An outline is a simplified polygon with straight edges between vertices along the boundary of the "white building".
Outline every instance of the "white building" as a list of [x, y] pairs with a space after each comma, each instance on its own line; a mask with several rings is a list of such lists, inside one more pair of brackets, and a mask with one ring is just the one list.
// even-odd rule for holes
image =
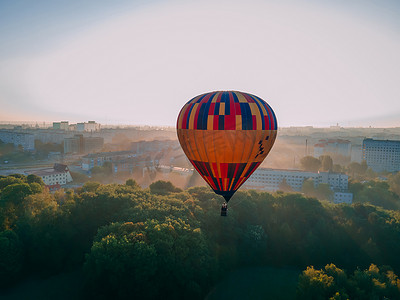
[[67, 121], [62, 121], [60, 122], [53, 122], [53, 129], [56, 130], [61, 130], [68, 131], [69, 129], [69, 122]]
[[352, 204], [353, 196], [353, 194], [352, 193], [344, 192], [335, 192], [334, 195], [334, 203], [337, 204], [341, 203]]
[[29, 133], [19, 132], [4, 130], [0, 130], [0, 140], [4, 143], [11, 143], [15, 145], [13, 146], [17, 146], [21, 145], [24, 151], [32, 151], [35, 149], [34, 140], [34, 135]]
[[259, 168], [250, 176], [243, 186], [249, 188], [271, 191], [275, 191], [279, 190], [283, 180], [295, 191], [301, 191], [304, 181], [311, 178], [316, 186], [322, 183], [330, 185], [331, 190], [345, 192], [348, 188], [348, 176], [342, 173], [322, 172], [317, 173], [298, 170], [287, 170], [275, 169]]
[[328, 184], [332, 190], [337, 191], [346, 191], [348, 188], [348, 175], [342, 173], [324, 172], [318, 172], [318, 183], [316, 184], [325, 183], [323, 184]]
[[91, 153], [99, 151], [103, 148], [104, 144], [104, 138], [100, 137], [91, 136], [87, 137], [84, 137], [83, 134], [75, 134], [74, 137], [64, 139], [64, 152], [65, 154], [72, 153]]
[[103, 166], [104, 163], [107, 162], [119, 161], [125, 159], [133, 157], [137, 157], [135, 153], [131, 151], [114, 151], [112, 152], [91, 153], [83, 157], [82, 156], [81, 166], [83, 170], [88, 171], [94, 167], [97, 166]]
[[190, 169], [186, 168], [177, 167], [162, 165], [158, 165], [156, 169], [160, 172], [166, 174], [172, 173], [176, 173], [185, 176], [193, 175], [194, 169]]
[[367, 138], [363, 140], [363, 158], [371, 169], [376, 172], [388, 171], [389, 172], [396, 172], [400, 171], [400, 141], [392, 140], [376, 140]]
[[76, 130], [81, 132], [85, 131], [87, 132], [91, 132], [100, 131], [100, 127], [102, 126], [94, 121], [89, 121], [86, 123], [87, 122], [81, 123], [77, 123], [76, 126]]
[[39, 140], [43, 143], [50, 143], [61, 144], [64, 140], [65, 138], [72, 137], [74, 133], [73, 132], [57, 130], [45, 130], [39, 129], [41, 130], [34, 130], [30, 132], [34, 135], [34, 140]]
[[60, 164], [53, 164], [55, 165], [51, 168], [45, 168], [32, 171], [27, 171], [25, 172], [27, 175], [32, 174], [36, 175], [42, 178], [42, 179], [46, 186], [63, 185], [67, 184], [73, 180], [70, 173], [69, 169], [66, 165]]

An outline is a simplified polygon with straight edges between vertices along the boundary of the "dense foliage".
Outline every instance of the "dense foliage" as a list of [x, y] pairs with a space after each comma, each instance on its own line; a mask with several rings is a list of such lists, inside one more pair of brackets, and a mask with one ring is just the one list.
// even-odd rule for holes
[[337, 267], [333, 264], [329, 264], [320, 270], [316, 270], [313, 266], [309, 267], [299, 276], [298, 289], [298, 299], [305, 299], [309, 300], [316, 299], [390, 299], [400, 299], [400, 281], [398, 277], [391, 268], [386, 267], [380, 268], [373, 264], [370, 265], [368, 269], [363, 270], [357, 269], [350, 276], [343, 270]]
[[[335, 205], [298, 194], [270, 193], [250, 191], [240, 191], [232, 198], [227, 218], [219, 217], [219, 211], [222, 200], [207, 187], [196, 187], [183, 191], [166, 182], [156, 182], [148, 189], [142, 189], [132, 179], [123, 184], [112, 184], [104, 185], [94, 182], [87, 182], [81, 189], [60, 191], [50, 195], [38, 178], [16, 175], [0, 178], [0, 284], [4, 286], [17, 282], [33, 274], [51, 275], [83, 267], [85, 282], [82, 294], [87, 298], [105, 299], [109, 298], [170, 299], [202, 299], [223, 276], [234, 269], [253, 266], [293, 267], [299, 269], [306, 269], [299, 280], [298, 293], [299, 297], [323, 290], [326, 295], [353, 295], [353, 290], [368, 293], [369, 285], [355, 284], [342, 286], [327, 269], [319, 270], [306, 267], [311, 265], [321, 268], [332, 263], [358, 276], [365, 276], [357, 268], [370, 270], [371, 264], [392, 266], [379, 269], [379, 280], [384, 291], [378, 295], [389, 295], [396, 285], [388, 282], [398, 282], [394, 274], [400, 271], [400, 212], [388, 210], [366, 203], [357, 203], [353, 205]], [[334, 277], [336, 286], [325, 293], [325, 286], [314, 288], [313, 276], [325, 275]], [[350, 275], [346, 280], [355, 281]]]
[[385, 181], [369, 181], [362, 183], [354, 181], [350, 181], [349, 184], [349, 191], [353, 193], [353, 202], [363, 203], [367, 203], [381, 207], [391, 210], [400, 210], [400, 196], [392, 191], [391, 184]]
[[30, 161], [32, 161], [33, 157], [32, 153], [24, 151], [21, 145], [15, 147], [14, 144], [10, 143], [5, 143], [1, 141], [0, 142], [0, 163], [24, 163]]
[[34, 145], [35, 152], [25, 151], [21, 145], [16, 146], [11, 143], [5, 143], [0, 140], [0, 164], [5, 162], [10, 163], [19, 163], [36, 162], [40, 160], [48, 159], [48, 155], [52, 152], [59, 153], [63, 153], [63, 144], [43, 143], [39, 140], [35, 140]]
[[379, 173], [373, 172], [371, 168], [368, 168], [366, 161], [364, 159], [361, 163], [348, 161], [343, 164], [334, 163], [335, 159], [341, 161], [338, 157], [331, 157], [331, 155], [322, 155], [318, 158], [311, 156], [305, 156], [301, 158], [300, 162], [300, 166], [302, 170], [313, 172], [317, 172], [317, 171], [345, 173], [353, 179], [358, 180], [369, 180], [378, 178], [380, 175]]
[[48, 154], [52, 152], [56, 152], [63, 153], [64, 151], [64, 147], [63, 143], [59, 144], [53, 143], [44, 143], [39, 140], [36, 139], [34, 143], [36, 152], [37, 152], [37, 157], [40, 158], [47, 158]]

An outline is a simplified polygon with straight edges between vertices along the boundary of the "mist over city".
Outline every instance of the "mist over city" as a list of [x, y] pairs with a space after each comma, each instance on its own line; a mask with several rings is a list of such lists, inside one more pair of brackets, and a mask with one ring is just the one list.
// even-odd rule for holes
[[260, 1], [115, 1], [18, 1], [0, 2], [0, 176], [0, 299], [400, 299], [400, 86], [396, 79], [400, 78], [400, 5], [395, 1]]

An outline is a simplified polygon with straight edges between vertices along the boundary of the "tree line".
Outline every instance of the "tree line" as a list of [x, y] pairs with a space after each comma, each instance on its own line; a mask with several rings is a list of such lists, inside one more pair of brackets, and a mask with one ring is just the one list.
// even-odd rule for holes
[[[228, 217], [219, 217], [221, 198], [205, 187], [193, 187], [183, 191], [168, 182], [158, 181], [143, 189], [132, 179], [123, 184], [102, 184], [89, 181], [77, 190], [61, 190], [53, 194], [49, 193], [38, 176], [12, 175], [0, 178], [0, 286], [7, 287], [35, 274], [47, 276], [81, 268], [85, 278], [82, 291], [82, 298], [153, 299], [201, 299], [228, 273], [239, 268], [255, 266], [293, 267], [304, 271], [298, 279], [297, 298], [319, 299], [319, 294], [337, 298], [368, 293], [371, 284], [380, 289], [378, 295], [400, 296], [397, 275], [400, 271], [400, 213], [396, 210], [389, 210], [366, 203], [358, 203], [351, 205], [336, 205], [299, 194], [238, 191], [230, 202]], [[348, 274], [345, 281], [336, 276], [340, 270]], [[365, 277], [361, 270], [371, 270]], [[324, 284], [319, 286], [320, 278]]]
[[297, 298], [310, 300], [315, 299], [394, 299], [398, 299], [400, 295], [399, 291], [400, 285], [400, 280], [390, 267], [384, 266], [380, 268], [373, 263], [366, 270], [357, 269], [351, 274], [337, 267], [333, 264], [328, 264], [323, 268], [318, 270], [311, 266], [304, 270], [299, 277]]

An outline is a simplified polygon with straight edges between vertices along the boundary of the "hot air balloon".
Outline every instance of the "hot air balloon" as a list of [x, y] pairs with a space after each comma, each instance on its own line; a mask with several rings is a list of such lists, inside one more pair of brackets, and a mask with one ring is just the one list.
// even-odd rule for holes
[[277, 122], [276, 117], [272, 109], [265, 101], [258, 97], [247, 93], [235, 91], [216, 91], [203, 94], [193, 98], [185, 104], [178, 115], [177, 124], [177, 135], [182, 148], [187, 157], [194, 167], [216, 194], [222, 195], [227, 203], [239, 188], [263, 161], [273, 146], [277, 133]]

